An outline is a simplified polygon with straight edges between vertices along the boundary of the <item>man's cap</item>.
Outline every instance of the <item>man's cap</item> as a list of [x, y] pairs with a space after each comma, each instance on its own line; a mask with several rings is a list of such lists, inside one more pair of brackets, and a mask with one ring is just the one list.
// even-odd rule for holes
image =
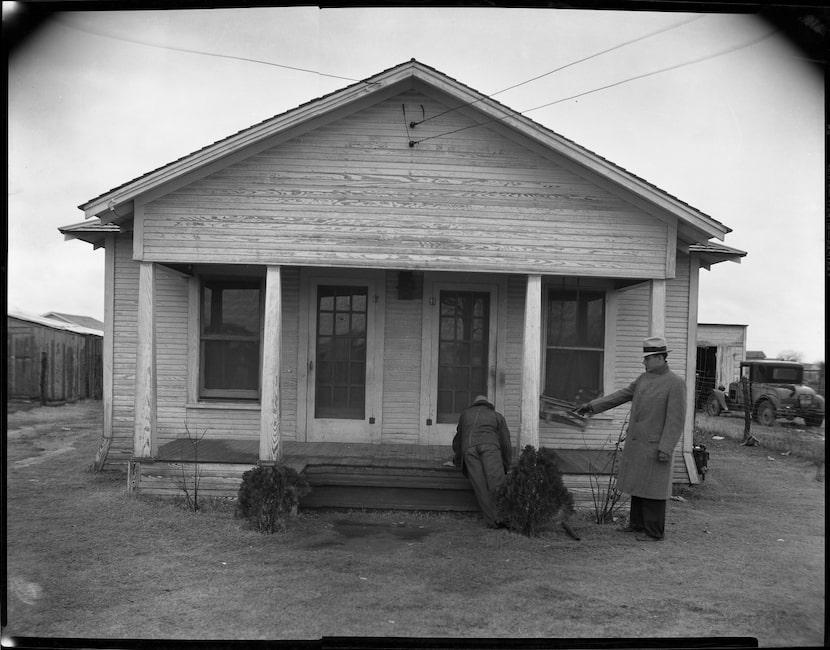
[[650, 337], [643, 340], [643, 355], [644, 357], [656, 354], [666, 354], [670, 351], [667, 346], [666, 340], [662, 337]]
[[482, 401], [489, 402], [487, 396], [483, 395], [478, 395], [475, 399], [473, 403], [476, 403]]

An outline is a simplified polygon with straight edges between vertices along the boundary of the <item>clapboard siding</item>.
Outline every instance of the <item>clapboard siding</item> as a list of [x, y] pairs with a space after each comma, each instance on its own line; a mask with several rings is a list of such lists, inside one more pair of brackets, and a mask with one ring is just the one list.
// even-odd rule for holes
[[133, 449], [135, 379], [136, 359], [137, 329], [138, 264], [132, 260], [133, 241], [131, 235], [123, 235], [115, 238], [114, 255], [113, 325], [113, 370], [112, 437], [106, 459], [106, 465], [125, 463], [131, 458]]
[[265, 151], [139, 207], [143, 240], [137, 248], [145, 261], [255, 263], [483, 271], [548, 272], [579, 270], [585, 276], [666, 277], [667, 223], [641, 211], [584, 178], [485, 127], [469, 128], [474, 122], [454, 111], [430, 126], [420, 125], [413, 137], [447, 134], [410, 148], [400, 105], [425, 106], [426, 115], [442, 112], [447, 107], [421, 95], [405, 94]]
[[187, 340], [188, 332], [188, 286], [190, 278], [176, 273], [164, 267], [158, 266], [156, 272], [155, 284], [156, 330], [157, 413], [157, 443], [162, 444], [168, 439], [178, 437], [188, 423], [185, 410], [188, 380]]
[[525, 300], [527, 287], [527, 278], [523, 276], [509, 276], [508, 279], [506, 348], [503, 381], [499, 377], [499, 389], [504, 392], [504, 409], [503, 413], [511, 430], [513, 446], [522, 445], [518, 438], [519, 432], [521, 405], [521, 380], [523, 345]]
[[419, 437], [422, 332], [421, 328], [423, 303], [420, 296], [402, 300], [398, 295], [398, 273], [389, 271], [386, 276], [386, 294], [385, 343], [383, 367], [383, 420], [382, 443], [418, 443]]
[[297, 440], [297, 413], [299, 341], [299, 305], [300, 301], [299, 290], [299, 269], [295, 267], [284, 267], [281, 272], [282, 284], [282, 332], [280, 370], [280, 421], [281, 435], [284, 440]]
[[671, 352], [668, 358], [670, 366], [673, 372], [681, 377], [686, 377], [687, 363], [687, 351], [690, 323], [689, 315], [690, 307], [690, 260], [689, 255], [677, 252], [676, 277], [667, 282], [666, 291], [666, 330], [665, 335]]

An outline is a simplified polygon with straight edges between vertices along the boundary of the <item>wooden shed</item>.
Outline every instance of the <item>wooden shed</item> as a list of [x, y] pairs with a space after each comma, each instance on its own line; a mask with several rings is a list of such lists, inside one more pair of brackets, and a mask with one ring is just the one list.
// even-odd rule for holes
[[[289, 460], [310, 473], [327, 473], [331, 495], [385, 482], [387, 495], [410, 480], [401, 473], [409, 468], [439, 482], [460, 411], [483, 392], [507, 418], [516, 446], [545, 446], [560, 453], [564, 463], [615, 443], [628, 411], [622, 407], [597, 416], [586, 431], [539, 417], [543, 395], [569, 402], [626, 386], [641, 370], [641, 339], [664, 334], [671, 344], [671, 367], [687, 380], [689, 405], [694, 399], [698, 273], [723, 260], [738, 261], [745, 253], [711, 240], [724, 238], [730, 228], [616, 165], [433, 68], [412, 60], [253, 126], [93, 198], [80, 206], [88, 220], [60, 231], [106, 250], [105, 443], [105, 463], [129, 463], [131, 490], [171, 491], [191, 434], [203, 435], [202, 460], [212, 447], [211, 480], [217, 491], [236, 492], [240, 472], [256, 464]], [[676, 481], [698, 481], [692, 453], [692, 412], [676, 456]], [[574, 461], [567, 476], [574, 491], [587, 489], [586, 473]]]
[[695, 408], [702, 408], [712, 389], [721, 385], [728, 387], [731, 382], [737, 381], [740, 375], [740, 361], [745, 360], [747, 325], [699, 323], [697, 329], [696, 392]]
[[103, 331], [49, 318], [18, 312], [7, 313], [7, 398], [14, 400], [32, 400], [47, 404], [57, 404], [85, 399], [102, 399], [103, 373], [102, 357], [103, 345]]

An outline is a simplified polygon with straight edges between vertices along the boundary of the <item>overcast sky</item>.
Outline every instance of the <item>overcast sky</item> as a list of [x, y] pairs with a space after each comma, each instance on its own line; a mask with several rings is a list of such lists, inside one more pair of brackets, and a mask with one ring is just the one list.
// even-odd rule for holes
[[84, 220], [78, 205], [136, 177], [249, 126], [413, 58], [435, 68], [612, 161], [733, 228], [724, 243], [749, 253], [740, 264], [722, 263], [701, 273], [699, 323], [747, 324], [747, 347], [772, 357], [784, 351], [800, 352], [807, 363], [825, 359], [824, 168], [824, 87], [822, 75], [773, 25], [748, 15], [531, 9], [328, 9], [289, 7], [195, 11], [79, 12], [58, 14], [16, 51], [9, 65], [8, 118], [8, 308], [35, 313], [58, 311], [103, 318], [103, 251], [79, 241], [65, 242], [56, 228]]

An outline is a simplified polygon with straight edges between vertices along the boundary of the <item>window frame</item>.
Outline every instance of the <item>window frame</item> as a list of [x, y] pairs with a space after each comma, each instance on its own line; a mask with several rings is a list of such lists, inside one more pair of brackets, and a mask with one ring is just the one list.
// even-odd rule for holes
[[[606, 381], [606, 367], [609, 351], [609, 292], [606, 287], [594, 286], [583, 288], [575, 286], [562, 286], [546, 285], [544, 289], [542, 358], [541, 363], [542, 368], [541, 383], [542, 392], [547, 395], [546, 390], [548, 383], [548, 363], [549, 351], [556, 350], [599, 353], [598, 364], [598, 376], [599, 384], [591, 389], [596, 392], [591, 395], [579, 396], [578, 387], [574, 387], [576, 399], [580, 401], [586, 401], [603, 394]], [[554, 345], [549, 341], [551, 304], [558, 297], [560, 301], [564, 297], [576, 298], [579, 302], [584, 297], [589, 297], [594, 300], [599, 300], [602, 308], [601, 321], [598, 325], [601, 339], [601, 346], [595, 346], [582, 344], [570, 345]], [[558, 399], [563, 399], [558, 395], [549, 395]]]
[[[241, 403], [260, 402], [262, 390], [262, 357], [264, 338], [264, 321], [265, 291], [264, 280], [261, 276], [217, 273], [207, 273], [196, 276], [195, 288], [196, 298], [195, 302], [196, 314], [195, 340], [197, 369], [196, 396], [198, 402], [208, 402], [227, 401]], [[207, 283], [226, 285], [222, 288], [255, 289], [259, 292], [259, 320], [257, 337], [250, 337], [211, 335], [205, 336], [203, 332], [204, 304], [204, 292]], [[205, 388], [206, 357], [205, 357], [206, 341], [256, 340], [258, 345], [256, 376], [257, 380], [257, 389]]]

